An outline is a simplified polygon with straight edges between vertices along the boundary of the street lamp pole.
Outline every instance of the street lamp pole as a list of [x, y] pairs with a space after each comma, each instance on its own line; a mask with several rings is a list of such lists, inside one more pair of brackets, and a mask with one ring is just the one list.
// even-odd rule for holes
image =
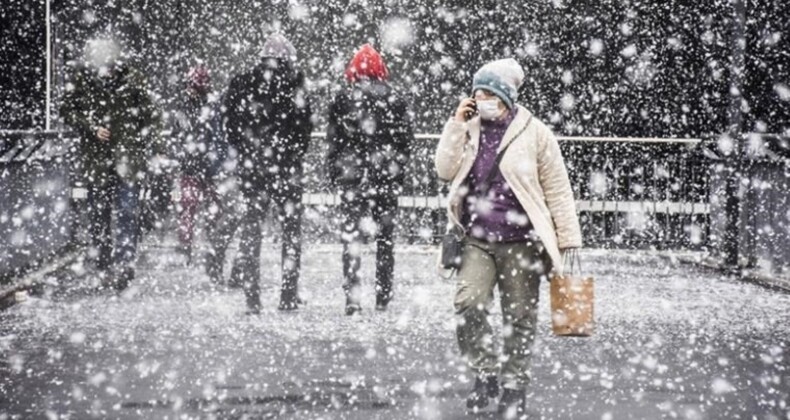
[[52, 97], [51, 93], [52, 77], [52, 62], [51, 39], [51, 0], [45, 0], [45, 18], [46, 44], [45, 49], [46, 53], [45, 76], [46, 95], [45, 106], [45, 131], [51, 131], [51, 101]]
[[742, 163], [743, 133], [743, 84], [745, 69], [745, 53], [746, 45], [745, 22], [745, 7], [744, 0], [732, 0], [733, 10], [732, 39], [731, 58], [728, 121], [728, 130], [727, 135], [732, 143], [730, 154], [727, 158], [729, 162], [725, 190], [725, 217], [726, 222], [724, 242], [724, 265], [738, 272], [740, 250], [739, 243], [742, 214], [741, 207], [740, 192], [743, 167]]

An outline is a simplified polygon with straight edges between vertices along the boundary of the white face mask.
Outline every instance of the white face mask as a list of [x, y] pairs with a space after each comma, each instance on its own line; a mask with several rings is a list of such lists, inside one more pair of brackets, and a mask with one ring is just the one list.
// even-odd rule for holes
[[487, 120], [493, 120], [497, 118], [502, 114], [502, 110], [500, 108], [500, 99], [491, 99], [489, 100], [477, 100], [476, 102], [479, 113], [482, 119]]

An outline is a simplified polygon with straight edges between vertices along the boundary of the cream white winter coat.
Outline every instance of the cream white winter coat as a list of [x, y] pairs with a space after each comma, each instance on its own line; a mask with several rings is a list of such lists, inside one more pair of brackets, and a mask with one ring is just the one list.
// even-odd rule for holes
[[[498, 152], [511, 143], [504, 155], [499, 167], [505, 179], [523, 208], [550, 256], [557, 272], [562, 273], [562, 262], [561, 249], [582, 247], [581, 232], [573, 194], [566, 169], [557, 140], [549, 128], [535, 117], [524, 107], [518, 105], [518, 113], [507, 130], [499, 147]], [[451, 183], [447, 206], [449, 222], [460, 226], [463, 197], [463, 184], [471, 170], [479, 149], [481, 125], [480, 117], [475, 117], [465, 124], [452, 119], [445, 124], [435, 155], [435, 165], [439, 178]]]

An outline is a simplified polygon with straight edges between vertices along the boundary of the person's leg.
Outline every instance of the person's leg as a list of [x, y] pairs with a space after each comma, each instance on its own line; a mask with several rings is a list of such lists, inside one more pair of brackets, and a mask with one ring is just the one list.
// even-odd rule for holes
[[[216, 200], [215, 193], [215, 188], [212, 181], [202, 176], [197, 178], [198, 183], [197, 185], [198, 195], [193, 226], [192, 243], [194, 248], [194, 241], [195, 235], [194, 230], [197, 230], [197, 221], [202, 218], [204, 225], [206, 225], [213, 222], [213, 215], [208, 212], [208, 206]], [[209, 226], [205, 226], [206, 233], [212, 228]]]
[[243, 206], [236, 200], [232, 199], [228, 196], [220, 195], [215, 187], [207, 192], [212, 200], [208, 210], [208, 224], [207, 235], [209, 242], [210, 248], [206, 255], [206, 271], [212, 281], [217, 284], [223, 284], [223, 270], [226, 252], [234, 234], [241, 222], [242, 217], [236, 214]]
[[88, 254], [95, 254], [96, 268], [101, 271], [109, 269], [112, 263], [113, 251], [111, 228], [113, 205], [113, 201], [112, 186], [108, 185], [102, 186], [91, 186], [88, 195], [89, 204], [88, 208], [89, 226], [89, 231], [91, 238], [91, 249]]
[[138, 214], [138, 236], [142, 236], [160, 226], [166, 216], [171, 204], [172, 198], [171, 199], [172, 182], [169, 176], [162, 174], [154, 174], [147, 181], [148, 196], [145, 202], [141, 204]]
[[360, 283], [359, 272], [361, 261], [360, 254], [360, 246], [363, 242], [362, 233], [360, 229], [360, 221], [365, 210], [365, 198], [357, 191], [341, 191], [341, 203], [339, 207], [341, 222], [341, 241], [343, 245], [342, 259], [345, 282], [343, 288], [346, 295], [346, 314], [351, 315], [360, 310]]
[[375, 198], [372, 209], [373, 217], [378, 226], [376, 237], [376, 295], [377, 309], [381, 310], [385, 309], [394, 295], [393, 288], [394, 254], [394, 240], [393, 236], [395, 224], [395, 219], [398, 209], [398, 203], [396, 195], [386, 194]]
[[496, 277], [497, 267], [491, 249], [491, 245], [471, 238], [466, 238], [462, 258], [462, 265], [458, 273], [454, 306], [459, 319], [456, 330], [458, 344], [462, 355], [466, 360], [476, 377], [474, 389], [467, 399], [467, 407], [474, 409], [482, 408], [488, 405], [488, 399], [498, 394], [498, 385], [496, 381], [498, 363], [493, 341], [493, 331], [488, 319]]
[[200, 201], [201, 187], [197, 177], [184, 175], [180, 181], [181, 193], [179, 223], [179, 238], [182, 246], [186, 250], [191, 250], [194, 234], [195, 218]]
[[[219, 191], [220, 196], [224, 196], [222, 208], [223, 215], [222, 216], [223, 220], [218, 223], [221, 225], [221, 234], [217, 233], [226, 241], [223, 249], [227, 249], [233, 237], [243, 224], [243, 220], [250, 206], [244, 192], [249, 187], [245, 187], [245, 179], [237, 178], [233, 181], [228, 181], [232, 184], [236, 184], [239, 188], [236, 188], [227, 184], [220, 186]], [[227, 285], [232, 288], [243, 288], [243, 275], [239, 259], [239, 254], [233, 256], [230, 277]]]
[[116, 287], [120, 290], [125, 289], [134, 277], [134, 264], [136, 256], [138, 237], [139, 187], [135, 183], [120, 181], [116, 192], [116, 215], [115, 250], [114, 263], [116, 270]]
[[302, 218], [303, 210], [301, 189], [292, 189], [290, 196], [278, 204], [279, 217], [282, 224], [282, 276], [283, 274], [279, 309], [284, 310], [298, 309], [298, 289], [301, 261], [301, 250]]
[[532, 357], [532, 347], [535, 339], [540, 281], [545, 272], [541, 251], [534, 243], [500, 244], [496, 249], [496, 262], [499, 269], [497, 281], [499, 286], [504, 326], [504, 354], [506, 358], [502, 368], [502, 384], [506, 391], [500, 406], [500, 411], [510, 410], [517, 414], [523, 414], [526, 390], [531, 380], [530, 365]]
[[256, 191], [247, 191], [244, 196], [247, 203], [247, 209], [241, 224], [241, 235], [238, 256], [235, 262], [238, 268], [240, 278], [245, 295], [248, 308], [250, 312], [256, 313], [260, 311], [260, 258], [262, 235], [262, 224], [268, 205], [267, 199], [260, 193]]

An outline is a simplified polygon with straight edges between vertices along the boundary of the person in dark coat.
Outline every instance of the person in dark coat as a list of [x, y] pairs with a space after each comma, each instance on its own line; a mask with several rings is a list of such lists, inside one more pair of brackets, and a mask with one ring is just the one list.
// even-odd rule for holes
[[179, 164], [181, 175], [180, 183], [181, 191], [179, 223], [179, 236], [182, 252], [187, 256], [187, 260], [191, 262], [196, 217], [201, 201], [215, 205], [218, 200], [215, 186], [215, 182], [227, 154], [227, 146], [224, 139], [220, 102], [210, 95], [211, 85], [210, 74], [205, 66], [199, 65], [190, 69], [187, 78], [185, 93], [179, 108], [174, 114], [173, 134], [175, 139], [173, 153]]
[[299, 301], [297, 292], [301, 258], [301, 220], [303, 211], [302, 161], [309, 144], [313, 124], [310, 105], [305, 94], [304, 76], [295, 66], [296, 49], [283, 35], [273, 35], [264, 46], [260, 63], [253, 70], [233, 77], [226, 95], [225, 105], [226, 111], [225, 123], [229, 142], [238, 152], [238, 173], [241, 179], [242, 191], [246, 204], [246, 210], [242, 220], [240, 249], [236, 262], [239, 266], [249, 311], [255, 313], [260, 312], [260, 252], [262, 237], [262, 223], [269, 207], [273, 206], [282, 225], [282, 283], [279, 310], [297, 309]]
[[405, 100], [388, 84], [389, 72], [380, 54], [370, 45], [364, 45], [351, 60], [345, 73], [348, 85], [338, 93], [330, 107], [327, 135], [328, 151], [326, 161], [328, 178], [341, 197], [340, 211], [342, 220], [343, 268], [345, 278], [346, 312], [350, 316], [360, 310], [359, 276], [360, 258], [353, 246], [365, 240], [361, 220], [370, 213], [376, 224], [376, 309], [385, 310], [393, 295], [393, 273], [394, 265], [393, 244], [394, 222], [398, 207], [398, 197], [402, 192], [406, 166], [410, 158], [409, 147], [414, 138], [412, 124]]
[[120, 45], [111, 39], [94, 39], [85, 44], [85, 65], [78, 67], [68, 82], [61, 109], [64, 122], [79, 134], [82, 177], [88, 189], [90, 232], [97, 259], [96, 265], [103, 278], [103, 284], [123, 291], [134, 277], [134, 264], [137, 252], [138, 234], [139, 192], [150, 177], [155, 156], [165, 152], [160, 136], [160, 114], [153, 101], [144, 75], [128, 63], [124, 62]]

